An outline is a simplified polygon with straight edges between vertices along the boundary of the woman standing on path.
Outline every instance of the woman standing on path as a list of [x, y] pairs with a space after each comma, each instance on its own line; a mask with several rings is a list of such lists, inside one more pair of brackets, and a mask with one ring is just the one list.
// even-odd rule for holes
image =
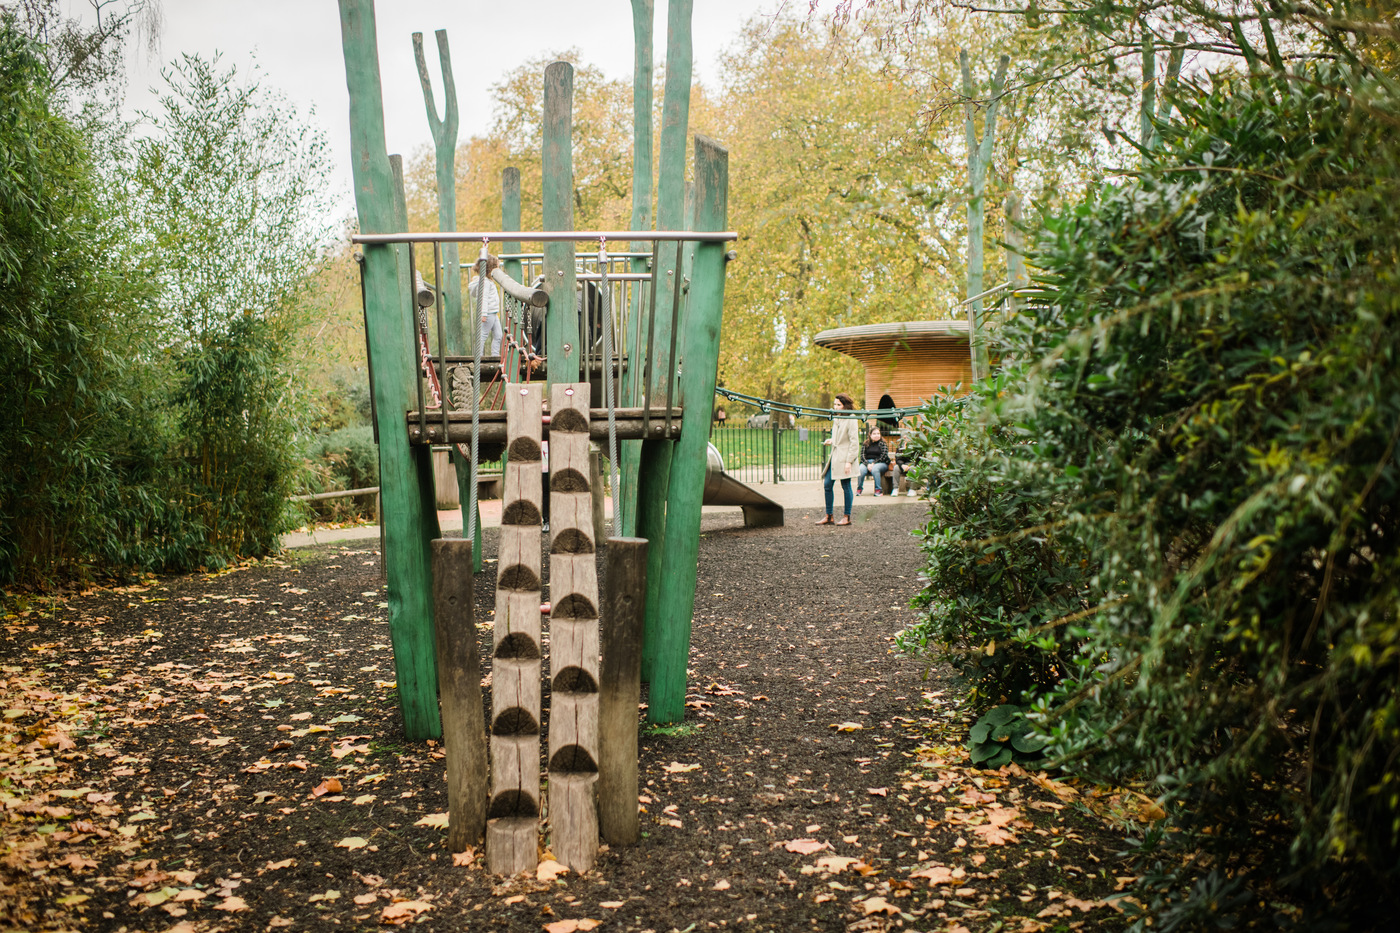
[[[831, 446], [831, 453], [823, 477], [826, 514], [816, 525], [851, 525], [850, 517], [853, 500], [851, 478], [858, 453], [859, 440], [856, 420], [851, 417], [840, 417], [839, 412], [855, 410], [852, 399], [844, 393], [838, 393], [832, 405], [838, 414], [833, 417], [832, 436], [823, 443]], [[844, 497], [844, 516], [838, 521], [833, 521], [834, 494], [833, 487], [838, 470]]]

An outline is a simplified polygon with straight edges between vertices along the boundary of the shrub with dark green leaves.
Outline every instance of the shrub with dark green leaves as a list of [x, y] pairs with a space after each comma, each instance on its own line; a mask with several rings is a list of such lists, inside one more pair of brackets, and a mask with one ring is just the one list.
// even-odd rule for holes
[[1038, 762], [1047, 743], [1046, 739], [1036, 734], [1023, 709], [1012, 704], [1002, 704], [984, 713], [969, 731], [968, 747], [970, 763], [983, 768], [996, 769], [1015, 761], [1026, 763]]
[[1187, 924], [1214, 890], [1240, 914], [1269, 912], [1261, 895], [1290, 897], [1316, 916], [1364, 927], [1392, 908], [1400, 874], [1400, 277], [1400, 99], [1391, 85], [1334, 62], [1215, 81], [1178, 97], [1182, 116], [1132, 184], [1106, 190], [1066, 215], [1048, 217], [1032, 258], [1042, 292], [998, 333], [1007, 370], [960, 409], [932, 406], [923, 442], [940, 483], [926, 535], [928, 616], [902, 636], [905, 647], [945, 653], [970, 676], [979, 696], [1029, 704], [1052, 761], [1100, 780], [1148, 782], [1177, 822], [1155, 838], [1163, 860], [1144, 896], [1160, 917]]

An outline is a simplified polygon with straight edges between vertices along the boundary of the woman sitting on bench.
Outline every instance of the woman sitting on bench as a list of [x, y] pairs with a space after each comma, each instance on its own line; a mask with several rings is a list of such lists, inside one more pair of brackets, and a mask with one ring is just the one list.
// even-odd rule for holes
[[855, 495], [862, 496], [865, 475], [874, 476], [874, 495], [879, 496], [883, 495], [883, 474], [889, 467], [890, 456], [888, 447], [877, 426], [870, 430], [867, 441], [862, 450], [857, 470], [857, 486]]

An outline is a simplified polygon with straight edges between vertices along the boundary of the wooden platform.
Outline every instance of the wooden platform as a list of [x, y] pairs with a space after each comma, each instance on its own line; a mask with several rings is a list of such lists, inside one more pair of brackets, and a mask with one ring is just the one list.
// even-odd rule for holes
[[[424, 412], [408, 411], [405, 415], [410, 445], [469, 443], [471, 438], [471, 412], [448, 412], [445, 433], [442, 413], [436, 409]], [[616, 408], [615, 413], [616, 436], [620, 439], [673, 439], [679, 437], [682, 421], [682, 409], [671, 409], [668, 429], [667, 409], [653, 407], [647, 420], [642, 408]], [[505, 410], [484, 410], [479, 413], [479, 440], [486, 444], [504, 444], [507, 439]], [[589, 423], [590, 440], [606, 441], [608, 437], [607, 408], [591, 408]], [[544, 437], [548, 438], [549, 424], [543, 426]]]

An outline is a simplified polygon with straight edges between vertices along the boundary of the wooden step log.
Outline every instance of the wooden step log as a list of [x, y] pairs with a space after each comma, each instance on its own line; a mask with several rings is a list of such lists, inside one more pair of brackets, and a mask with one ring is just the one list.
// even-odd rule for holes
[[[410, 410], [405, 413], [409, 444], [448, 444], [469, 443], [471, 438], [471, 412], [449, 411], [446, 432], [441, 411], [435, 409], [422, 412]], [[616, 435], [621, 440], [679, 438], [682, 422], [682, 408], [673, 408], [668, 422], [666, 408], [653, 408], [649, 419], [644, 419], [640, 408], [619, 408], [614, 411]], [[481, 410], [478, 421], [479, 443], [497, 445], [508, 443], [508, 434], [503, 411], [495, 409]], [[587, 438], [596, 442], [606, 442], [608, 438], [607, 412], [605, 408], [591, 411]], [[551, 432], [551, 425], [544, 425], [541, 436], [547, 438]]]
[[550, 405], [550, 649], [551, 703], [549, 737], [549, 819], [551, 848], [557, 860], [579, 873], [589, 871], [596, 861], [598, 842], [596, 791], [598, 772], [598, 681], [599, 671], [598, 596], [590, 469], [590, 386], [586, 383], [552, 385]]
[[543, 394], [541, 385], [510, 387], [506, 394], [509, 459], [504, 472], [505, 487], [497, 569], [496, 615], [493, 628], [491, 747], [491, 790], [486, 827], [486, 854], [489, 871], [507, 876], [536, 868], [540, 809], [541, 654], [541, 583], [542, 423]]

